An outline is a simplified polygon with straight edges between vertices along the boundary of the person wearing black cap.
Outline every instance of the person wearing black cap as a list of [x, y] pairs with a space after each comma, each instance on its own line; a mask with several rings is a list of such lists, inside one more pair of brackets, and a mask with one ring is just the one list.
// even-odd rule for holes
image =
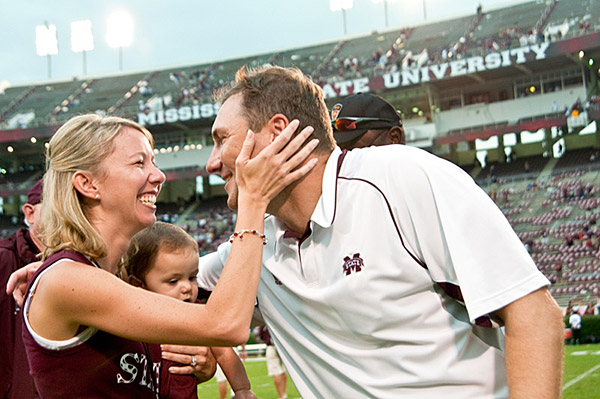
[[343, 98], [332, 107], [331, 117], [334, 137], [338, 145], [343, 149], [348, 149], [395, 144], [406, 144], [405, 135], [400, 114], [396, 110], [390, 103], [381, 97], [367, 93], [359, 93]]
[[[32, 398], [37, 397], [32, 379], [29, 374], [29, 369], [25, 351], [21, 336], [21, 323], [19, 319], [19, 309], [12, 296], [0, 295], [0, 322], [2, 326], [0, 337], [0, 354], [0, 375], [2, 376], [0, 388], [0, 398]], [[29, 189], [27, 201], [22, 208], [28, 228], [21, 228], [12, 235], [0, 241], [0, 284], [5, 286], [11, 273], [27, 264], [37, 260], [37, 256], [44, 248], [41, 240], [38, 236], [38, 226], [40, 218], [42, 203], [42, 179], [40, 179]]]

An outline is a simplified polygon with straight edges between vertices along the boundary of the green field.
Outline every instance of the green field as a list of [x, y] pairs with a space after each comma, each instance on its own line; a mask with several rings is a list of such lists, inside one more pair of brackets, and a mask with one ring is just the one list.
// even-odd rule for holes
[[[600, 399], [600, 344], [593, 345], [565, 346], [565, 364], [563, 394], [563, 399]], [[250, 361], [245, 363], [246, 369], [251, 381], [253, 390], [259, 399], [277, 399], [277, 395], [274, 387], [272, 378], [267, 375], [266, 363], [262, 361]], [[200, 399], [218, 399], [217, 383], [214, 378], [208, 382], [200, 385], [198, 389]], [[287, 395], [291, 399], [300, 397], [293, 384], [288, 378]]]
[[[259, 399], [279, 399], [274, 386], [272, 377], [267, 375], [266, 361], [255, 361], [252, 358], [244, 363], [248, 375], [251, 381], [252, 389]], [[217, 382], [214, 378], [209, 381], [198, 386], [198, 395], [199, 399], [219, 399]], [[288, 376], [287, 393], [289, 399], [301, 398]]]
[[596, 399], [600, 398], [600, 344], [594, 345], [584, 345], [572, 346], [570, 345], [565, 347], [565, 364], [563, 392], [563, 399]]

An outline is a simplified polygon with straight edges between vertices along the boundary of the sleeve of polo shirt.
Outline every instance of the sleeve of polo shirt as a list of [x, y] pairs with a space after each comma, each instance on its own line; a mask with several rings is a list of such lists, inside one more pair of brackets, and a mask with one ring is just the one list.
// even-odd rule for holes
[[208, 291], [213, 291], [220, 277], [228, 256], [230, 249], [230, 242], [226, 242], [218, 246], [217, 251], [200, 257], [199, 262], [199, 266], [197, 280], [199, 287], [200, 287]]
[[[231, 248], [231, 245], [228, 241], [219, 246], [216, 252], [210, 253], [199, 258], [199, 266], [197, 280], [199, 287], [207, 291], [212, 292], [216, 286], [224, 267]], [[262, 315], [258, 307], [258, 303], [255, 303], [255, 309], [251, 323], [251, 327], [261, 325], [265, 323]]]
[[539, 271], [520, 240], [501, 211], [486, 193], [462, 169], [440, 158], [412, 150], [407, 156], [402, 158], [389, 172], [399, 184], [394, 184], [395, 212], [401, 214], [398, 219], [405, 224], [401, 229], [408, 232], [407, 239], [419, 258], [424, 261], [434, 281], [451, 283], [459, 286], [471, 321], [496, 310], [548, 284], [548, 280]]

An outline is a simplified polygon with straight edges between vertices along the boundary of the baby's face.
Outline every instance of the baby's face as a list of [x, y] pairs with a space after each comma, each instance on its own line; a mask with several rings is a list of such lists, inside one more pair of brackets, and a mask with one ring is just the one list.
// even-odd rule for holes
[[190, 250], [182, 250], [175, 252], [171, 252], [159, 251], [155, 261], [154, 267], [148, 272], [145, 278], [145, 288], [150, 291], [188, 302], [195, 302], [198, 295], [198, 287], [196, 279], [198, 272], [198, 254]]

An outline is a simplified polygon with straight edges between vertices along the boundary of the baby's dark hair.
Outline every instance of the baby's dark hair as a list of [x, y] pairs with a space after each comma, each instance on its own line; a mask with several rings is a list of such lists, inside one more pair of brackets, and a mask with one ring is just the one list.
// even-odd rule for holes
[[198, 254], [198, 244], [189, 234], [179, 227], [172, 224], [161, 222], [157, 222], [152, 226], [147, 228], [139, 232], [134, 236], [126, 253], [123, 259], [123, 267], [126, 276], [130, 278], [136, 278], [140, 281], [144, 281], [146, 275], [152, 268], [160, 251], [171, 253], [182, 251], [192, 251]]

